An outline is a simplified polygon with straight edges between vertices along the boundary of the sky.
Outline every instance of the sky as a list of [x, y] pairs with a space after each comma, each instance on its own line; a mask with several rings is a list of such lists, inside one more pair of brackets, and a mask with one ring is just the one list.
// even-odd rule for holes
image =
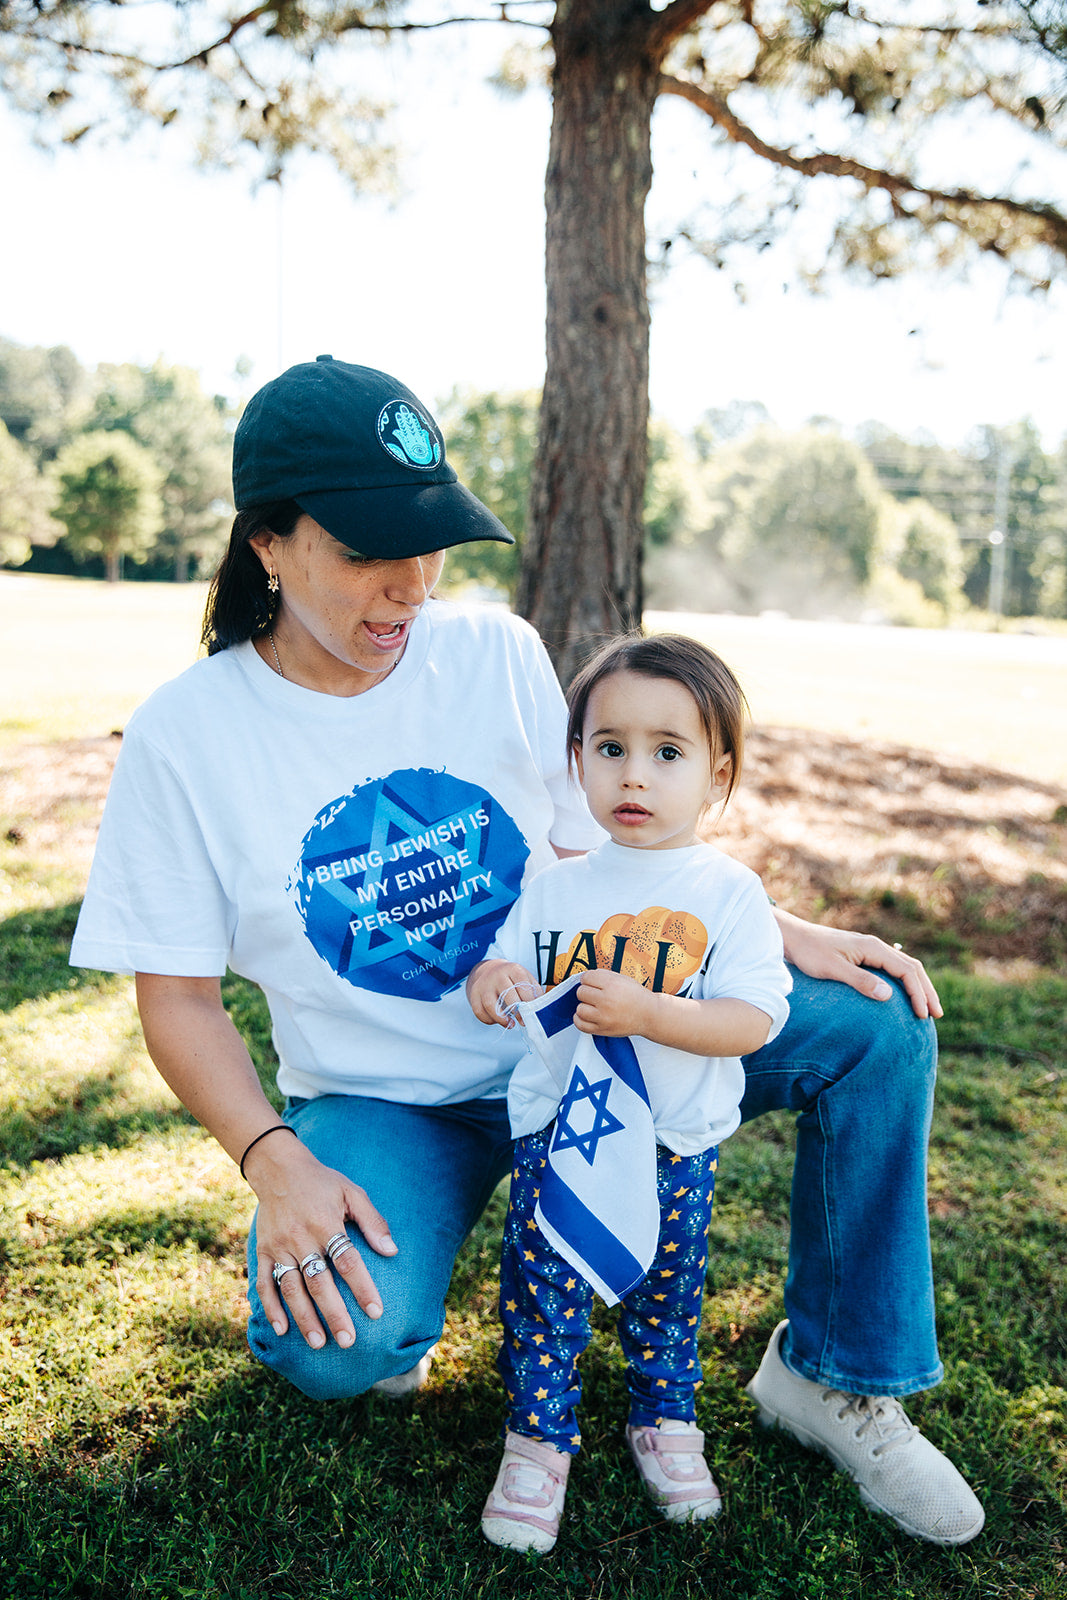
[[[398, 200], [358, 197], [322, 158], [299, 158], [283, 185], [254, 186], [249, 171], [204, 173], [193, 166], [179, 134], [46, 153], [31, 146], [28, 124], [0, 107], [0, 186], [7, 243], [0, 256], [0, 335], [24, 344], [68, 344], [83, 363], [164, 361], [194, 367], [210, 390], [245, 397], [285, 366], [324, 353], [391, 371], [432, 407], [456, 388], [536, 389], [544, 373], [543, 189], [550, 109], [543, 93], [503, 99], [471, 70], [440, 74], [413, 110], [387, 50], [376, 69], [402, 106], [395, 125], [404, 149]], [[676, 245], [670, 270], [654, 281], [651, 362], [652, 411], [683, 430], [733, 400], [760, 401], [778, 424], [794, 428], [814, 415], [834, 417], [849, 431], [873, 418], [908, 436], [922, 430], [947, 445], [960, 444], [982, 422], [1002, 425], [1030, 415], [1051, 448], [1067, 433], [1061, 361], [1067, 346], [1067, 285], [1041, 300], [1007, 292], [1005, 271], [992, 262], [979, 263], [966, 284], [915, 278], [869, 288], [838, 282], [817, 298], [796, 285], [793, 246], [785, 243], [720, 273]], [[650, 247], [671, 234], [720, 180], [702, 117], [688, 105], [669, 101], [656, 112], [654, 185], [648, 213]]]

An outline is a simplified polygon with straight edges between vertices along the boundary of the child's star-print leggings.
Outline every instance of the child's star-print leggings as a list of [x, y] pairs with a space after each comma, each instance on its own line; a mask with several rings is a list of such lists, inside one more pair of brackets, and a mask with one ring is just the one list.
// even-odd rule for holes
[[[582, 1390], [576, 1362], [589, 1341], [593, 1289], [550, 1245], [533, 1221], [537, 1195], [553, 1126], [517, 1141], [502, 1251], [500, 1311], [505, 1332], [498, 1361], [507, 1396], [507, 1428], [575, 1455], [581, 1442], [576, 1412]], [[618, 1333], [627, 1364], [630, 1424], [653, 1425], [663, 1418], [695, 1420], [694, 1392], [701, 1379], [697, 1345], [718, 1148], [687, 1158], [657, 1146], [657, 1178], [661, 1220], [657, 1253], [648, 1274], [621, 1302]]]

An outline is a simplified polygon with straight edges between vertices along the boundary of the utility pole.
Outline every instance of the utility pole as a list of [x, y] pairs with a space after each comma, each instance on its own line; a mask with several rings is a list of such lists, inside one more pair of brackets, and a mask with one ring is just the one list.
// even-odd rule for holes
[[1016, 459], [1015, 446], [1003, 441], [999, 446], [994, 502], [994, 527], [989, 536], [991, 551], [988, 608], [994, 620], [994, 630], [999, 631], [1004, 605], [1004, 595], [1008, 548], [1008, 536], [1010, 512], [1010, 482]]

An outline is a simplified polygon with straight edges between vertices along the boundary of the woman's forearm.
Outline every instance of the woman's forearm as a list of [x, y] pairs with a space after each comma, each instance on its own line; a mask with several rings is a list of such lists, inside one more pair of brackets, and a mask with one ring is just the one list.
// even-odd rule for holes
[[222, 1004], [220, 980], [212, 978], [190, 978], [138, 973], [136, 982], [138, 1008], [148, 1051], [158, 1071], [184, 1105], [238, 1163], [252, 1139], [281, 1120], [263, 1092], [245, 1044]]

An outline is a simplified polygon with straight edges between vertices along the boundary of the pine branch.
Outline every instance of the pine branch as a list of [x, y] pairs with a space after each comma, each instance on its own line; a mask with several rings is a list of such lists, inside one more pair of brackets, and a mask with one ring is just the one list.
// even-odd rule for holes
[[[792, 150], [769, 145], [735, 114], [725, 98], [688, 81], [662, 74], [659, 81], [659, 93], [679, 96], [700, 109], [733, 142], [742, 145], [777, 166], [808, 177], [827, 175], [854, 179], [868, 191], [879, 190], [889, 194], [902, 216], [922, 221], [903, 204], [910, 197], [940, 208], [940, 219], [965, 226], [956, 213], [973, 214], [991, 210], [1038, 225], [1029, 242], [1041, 242], [1067, 260], [1067, 216], [1047, 202], [1018, 200], [1009, 195], [988, 195], [969, 189], [943, 190], [927, 186], [902, 173], [868, 165], [834, 152], [821, 152], [813, 156], [797, 156]], [[991, 240], [982, 246], [996, 254], [1005, 255], [1004, 247]]]

